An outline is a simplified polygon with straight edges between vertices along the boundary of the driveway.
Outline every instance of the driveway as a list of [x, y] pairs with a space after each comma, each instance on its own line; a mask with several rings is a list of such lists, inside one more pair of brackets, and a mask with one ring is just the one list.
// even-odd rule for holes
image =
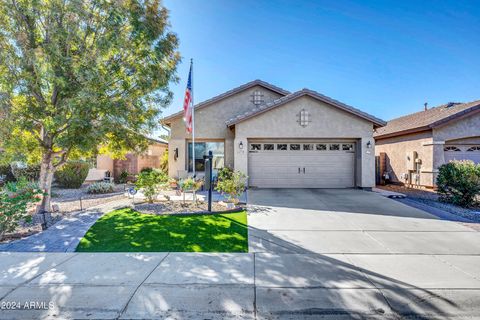
[[270, 316], [285, 315], [295, 311], [303, 314], [308, 310], [323, 314], [329, 310], [336, 312], [359, 315], [384, 311], [398, 316], [417, 315], [428, 318], [448, 318], [466, 316], [480, 317], [480, 233], [466, 224], [442, 220], [430, 214], [371, 192], [358, 190], [292, 189], [259, 189], [249, 191], [249, 242], [250, 252], [255, 252], [257, 283], [257, 301], [268, 301], [265, 313]]

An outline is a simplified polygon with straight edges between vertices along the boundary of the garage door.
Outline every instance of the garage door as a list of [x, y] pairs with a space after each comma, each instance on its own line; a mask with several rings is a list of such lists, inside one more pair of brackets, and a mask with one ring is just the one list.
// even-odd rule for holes
[[470, 145], [466, 146], [462, 145], [446, 145], [444, 148], [445, 157], [445, 161], [447, 162], [455, 160], [470, 160], [476, 163], [480, 163], [480, 146], [474, 145]]
[[355, 165], [355, 142], [349, 142], [252, 142], [249, 145], [249, 183], [251, 187], [270, 188], [347, 188], [354, 187]]

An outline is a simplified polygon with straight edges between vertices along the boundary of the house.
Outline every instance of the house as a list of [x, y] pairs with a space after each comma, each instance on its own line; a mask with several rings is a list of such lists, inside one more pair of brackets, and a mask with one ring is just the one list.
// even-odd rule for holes
[[163, 123], [171, 128], [171, 136], [169, 142], [169, 175], [176, 178], [190, 175], [194, 165], [200, 176], [204, 170], [203, 156], [211, 150], [214, 156], [213, 163], [215, 170], [227, 166], [244, 173], [249, 177], [248, 186], [266, 188], [349, 188], [353, 187], [370, 188], [375, 184], [373, 132], [375, 128], [385, 125], [384, 121], [352, 107], [311, 90], [305, 89], [292, 93], [261, 80], [255, 80], [200, 103], [195, 106], [195, 160], [192, 159], [192, 150], [191, 135], [186, 132], [181, 111], [163, 119]]
[[86, 180], [87, 182], [103, 180], [107, 171], [109, 172], [113, 178], [119, 177], [122, 172], [125, 171], [132, 175], [138, 174], [143, 168], [160, 168], [161, 159], [168, 146], [168, 142], [162, 139], [152, 138], [148, 138], [149, 142], [149, 146], [145, 152], [141, 154], [137, 154], [132, 152], [125, 155], [124, 159], [114, 159], [105, 154], [101, 154], [97, 155], [96, 160], [94, 164], [94, 168], [90, 169]]
[[394, 119], [388, 122], [386, 126], [379, 128], [374, 135], [376, 142], [376, 154], [380, 159], [380, 175], [387, 170], [392, 181], [409, 184], [430, 187], [434, 187], [439, 166], [451, 160], [472, 160], [476, 163], [480, 163], [480, 100], [467, 103], [450, 103]]

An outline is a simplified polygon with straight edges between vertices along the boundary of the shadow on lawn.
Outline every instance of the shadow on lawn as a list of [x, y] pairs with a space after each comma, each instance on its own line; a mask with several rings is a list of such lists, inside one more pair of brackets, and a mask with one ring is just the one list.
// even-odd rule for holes
[[97, 221], [95, 225], [91, 227], [79, 244], [77, 251], [98, 252], [248, 252], [248, 233], [246, 223], [246, 213], [242, 212], [230, 214], [210, 215], [192, 215], [188, 216], [180, 215], [157, 215], [143, 214], [130, 209], [121, 209], [108, 214]]

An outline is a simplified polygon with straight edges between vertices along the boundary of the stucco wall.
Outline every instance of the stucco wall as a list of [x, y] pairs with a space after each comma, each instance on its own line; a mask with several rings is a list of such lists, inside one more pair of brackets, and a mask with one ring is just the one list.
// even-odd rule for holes
[[418, 157], [422, 162], [421, 166], [420, 183], [422, 185], [431, 186], [433, 182], [433, 175], [434, 171], [432, 154], [434, 146], [431, 131], [424, 131], [424, 132], [383, 139], [377, 139], [375, 152], [378, 156], [381, 152], [385, 152], [387, 156], [387, 168], [390, 172], [391, 181], [402, 182], [402, 183], [406, 181], [400, 178], [403, 173], [408, 173], [406, 157], [409, 152], [415, 151], [418, 153]]
[[[270, 102], [282, 96], [261, 86], [256, 86], [235, 95], [221, 100], [204, 108], [199, 109], [195, 113], [195, 136], [196, 141], [209, 141], [216, 140], [225, 142], [225, 166], [234, 167], [234, 159], [233, 155], [234, 147], [234, 132], [227, 128], [225, 122], [231, 118], [254, 107], [251, 101], [253, 92], [258, 90], [263, 93], [265, 102]], [[170, 124], [171, 132], [171, 138], [169, 142], [169, 175], [172, 177], [178, 177], [179, 173], [186, 170], [187, 141], [191, 141], [191, 134], [186, 133], [185, 126], [182, 117], [179, 117]], [[176, 161], [174, 158], [174, 150], [178, 147], [178, 157]]]
[[[248, 169], [248, 139], [277, 138], [291, 139], [298, 138], [339, 138], [357, 140], [361, 146], [358, 151], [362, 170], [357, 170], [357, 186], [366, 187], [373, 187], [375, 182], [374, 164], [375, 160], [374, 155], [373, 124], [368, 121], [312, 98], [304, 96], [257, 116], [239, 123], [235, 126], [235, 169], [247, 173]], [[311, 122], [305, 127], [300, 126], [297, 121], [299, 112], [303, 109], [307, 110], [310, 115]], [[369, 150], [365, 146], [369, 140], [372, 146]], [[241, 141], [244, 149], [238, 148]]]

